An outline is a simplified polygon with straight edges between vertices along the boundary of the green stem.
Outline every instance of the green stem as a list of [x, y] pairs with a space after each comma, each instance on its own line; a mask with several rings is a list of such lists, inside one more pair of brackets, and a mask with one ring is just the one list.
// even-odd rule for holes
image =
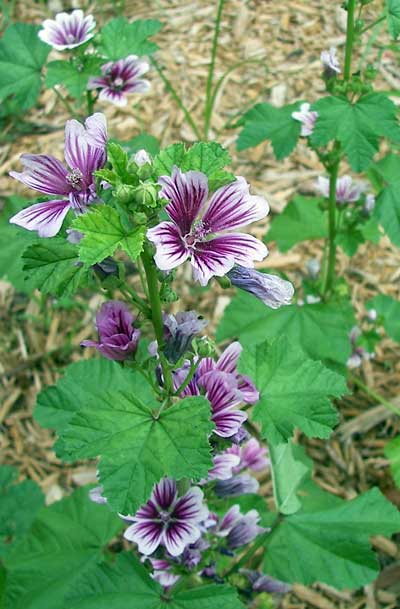
[[382, 16], [361, 30], [360, 34], [362, 34], [369, 30], [386, 19], [386, 17], [387, 16], [383, 15]]
[[258, 536], [255, 542], [249, 549], [240, 559], [233, 563], [229, 569], [223, 574], [224, 579], [239, 571], [243, 567], [251, 560], [256, 551], [266, 543], [271, 537], [278, 524], [279, 524], [282, 518], [281, 514], [278, 514], [270, 529]]
[[88, 116], [92, 115], [93, 113], [95, 102], [95, 100], [92, 95], [91, 91], [88, 90], [86, 93], [87, 105], [87, 110]]
[[208, 134], [210, 126], [212, 111], [215, 98], [212, 94], [212, 89], [215, 66], [216, 56], [222, 16], [225, 0], [219, 0], [216, 19], [215, 23], [214, 34], [211, 53], [211, 58], [208, 75], [206, 86], [206, 98], [204, 120], [204, 136], [207, 141], [208, 138]]
[[346, 41], [345, 53], [344, 76], [344, 80], [349, 81], [351, 77], [351, 70], [352, 54], [355, 31], [354, 24], [354, 20], [356, 0], [348, 0], [347, 7], [347, 18]]
[[176, 391], [174, 395], [179, 396], [182, 392], [188, 385], [192, 379], [201, 361], [200, 357], [197, 361], [192, 361], [191, 366], [187, 375], [185, 379]]
[[358, 377], [352, 374], [349, 374], [349, 379], [356, 385], [375, 400], [384, 406], [389, 410], [398, 416], [400, 416], [400, 408], [397, 407], [388, 400], [363, 383]]
[[136, 294], [136, 292], [127, 284], [121, 282], [120, 289], [123, 292], [128, 292], [128, 297], [132, 300], [139, 310], [143, 313], [146, 318], [150, 319], [152, 315], [152, 311], [144, 300]]
[[164, 387], [167, 395], [172, 395], [173, 391], [173, 383], [172, 374], [168, 363], [162, 353], [162, 348], [164, 341], [164, 337], [162, 313], [157, 274], [152, 258], [147, 245], [142, 255], [142, 259], [146, 277], [151, 308], [151, 318], [158, 345], [160, 361], [162, 367], [164, 383]]
[[[335, 275], [336, 251], [336, 188], [340, 161], [340, 157], [337, 158], [330, 167], [329, 187], [328, 214], [328, 260], [324, 286], [322, 291], [324, 296], [328, 295], [332, 288]], [[339, 152], [339, 148], [340, 144], [336, 142], [333, 150]]]
[[71, 106], [67, 100], [56, 87], [57, 86], [52, 87], [52, 88], [56, 95], [64, 106], [68, 112], [70, 116], [75, 117], [76, 113]]
[[152, 57], [150, 60], [163, 82], [167, 90], [171, 95], [178, 105], [183, 112], [186, 119], [197, 139], [201, 140], [201, 134], [196, 125], [189, 111], [186, 107], [184, 103], [181, 98], [172, 84], [166, 76], [156, 60]]

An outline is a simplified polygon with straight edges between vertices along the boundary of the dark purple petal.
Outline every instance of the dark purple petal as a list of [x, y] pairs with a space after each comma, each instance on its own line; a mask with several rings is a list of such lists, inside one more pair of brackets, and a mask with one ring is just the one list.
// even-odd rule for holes
[[175, 480], [168, 478], [163, 478], [159, 483], [155, 485], [152, 496], [153, 501], [157, 504], [157, 506], [163, 510], [170, 510], [175, 503], [177, 496], [177, 488]]
[[156, 252], [154, 259], [159, 269], [164, 270], [171, 270], [186, 261], [189, 255], [189, 252], [184, 243], [178, 227], [174, 224], [170, 222], [162, 222], [147, 231], [147, 238], [156, 245]]
[[68, 195], [71, 191], [71, 187], [67, 181], [68, 172], [62, 163], [52, 156], [42, 155], [22, 154], [20, 159], [25, 171], [20, 173], [14, 171], [10, 172], [10, 176], [23, 183], [34, 190], [50, 195]]
[[162, 187], [159, 196], [170, 201], [165, 209], [170, 217], [180, 229], [182, 235], [188, 234], [194, 221], [198, 215], [208, 196], [208, 181], [206, 175], [200, 172], [192, 171], [184, 173], [178, 168], [174, 166], [172, 177], [166, 176], [159, 177], [159, 183]]
[[40, 237], [52, 237], [56, 235], [61, 228], [64, 219], [70, 208], [70, 204], [69, 200], [53, 200], [36, 204], [22, 210], [10, 219], [9, 222], [17, 225], [29, 230], [37, 230]]
[[86, 130], [84, 126], [73, 118], [72, 120], [67, 121], [65, 128], [65, 147], [64, 152], [66, 161], [72, 171], [80, 170], [82, 177], [82, 181], [81, 190], [87, 189], [94, 183], [93, 172], [103, 167], [106, 161], [106, 156], [105, 147], [94, 146], [89, 143], [94, 138], [99, 137], [99, 131], [95, 128]]
[[217, 529], [216, 534], [221, 537], [226, 537], [229, 533], [232, 528], [235, 524], [242, 516], [239, 505], [233, 505], [224, 516], [221, 521], [218, 525]]
[[223, 352], [219, 358], [216, 365], [217, 369], [227, 373], [236, 373], [237, 365], [238, 362], [243, 349], [241, 345], [237, 340], [228, 346]]
[[259, 400], [259, 392], [249, 377], [242, 375], [237, 375], [238, 388], [242, 395], [242, 398], [245, 403], [254, 404]]
[[150, 555], [155, 551], [162, 541], [164, 524], [151, 521], [139, 521], [130, 526], [124, 533], [125, 539], [134, 542], [138, 545], [139, 552], [146, 555]]
[[153, 496], [147, 503], [140, 507], [133, 518], [135, 521], [144, 520], [157, 520], [159, 517], [159, 507], [156, 503]]
[[203, 504], [203, 493], [199, 487], [192, 487], [185, 495], [177, 500], [172, 515], [173, 518], [179, 520], [191, 521], [196, 523], [206, 519], [208, 514], [207, 508]]
[[241, 227], [261, 219], [267, 215], [269, 210], [268, 204], [262, 197], [249, 195], [249, 186], [243, 177], [238, 177], [236, 181], [220, 188], [214, 193], [211, 199], [206, 212], [202, 219], [205, 224], [211, 228], [211, 231], [217, 233], [223, 231]]
[[163, 542], [167, 550], [171, 556], [178, 556], [183, 553], [185, 547], [199, 539], [201, 532], [199, 528], [189, 521], [177, 521], [169, 524], [163, 535]]

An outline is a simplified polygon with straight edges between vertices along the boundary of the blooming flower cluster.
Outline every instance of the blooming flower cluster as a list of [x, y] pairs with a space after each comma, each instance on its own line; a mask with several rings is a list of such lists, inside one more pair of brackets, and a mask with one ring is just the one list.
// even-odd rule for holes
[[59, 198], [35, 204], [19, 212], [9, 221], [28, 230], [37, 230], [40, 237], [52, 237], [58, 233], [67, 214], [70, 209], [77, 214], [82, 213], [86, 210], [88, 205], [98, 200], [95, 185], [94, 172], [104, 166], [107, 160], [106, 151], [107, 131], [105, 115], [96, 112], [86, 120], [84, 125], [75, 120], [67, 121], [65, 129], [65, 143], [64, 154], [68, 169], [57, 159], [48, 155], [23, 154], [20, 158], [25, 170], [20, 173], [14, 171], [10, 172], [11, 176], [31, 188], [46, 195], [54, 195]]
[[107, 101], [117, 106], [122, 107], [127, 105], [127, 99], [126, 94], [133, 93], [142, 93], [148, 91], [150, 87], [149, 81], [139, 78], [149, 70], [149, 65], [147, 61], [140, 60], [134, 55], [130, 55], [115, 62], [108, 62], [101, 67], [102, 76], [98, 77], [90, 77], [87, 88], [91, 90], [95, 89], [99, 90], [99, 99], [102, 101]]
[[82, 10], [77, 9], [68, 14], [64, 12], [57, 14], [54, 20], [48, 18], [42, 23], [43, 29], [39, 31], [38, 35], [42, 41], [50, 45], [55, 49], [60, 51], [75, 48], [89, 41], [94, 35], [94, 30], [96, 23], [92, 15], [85, 16]]
[[[351, 176], [346, 175], [339, 178], [336, 185], [336, 199], [337, 203], [344, 205], [344, 204], [358, 201], [365, 188], [364, 184], [355, 183], [351, 177]], [[316, 187], [325, 198], [329, 198], [329, 179], [321, 176], [317, 179]]]

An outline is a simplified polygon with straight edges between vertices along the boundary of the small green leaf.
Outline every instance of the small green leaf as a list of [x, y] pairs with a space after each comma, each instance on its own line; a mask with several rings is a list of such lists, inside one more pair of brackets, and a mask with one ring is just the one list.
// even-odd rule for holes
[[281, 160], [288, 156], [294, 149], [300, 136], [301, 127], [301, 123], [292, 118], [292, 112], [298, 110], [299, 102], [278, 108], [268, 103], [264, 103], [258, 104], [243, 116], [244, 127], [239, 136], [237, 143], [237, 149], [240, 151], [256, 146], [265, 140], [270, 140], [277, 160]]
[[349, 588], [356, 589], [371, 582], [377, 577], [379, 568], [376, 558], [369, 544], [369, 538], [374, 535], [390, 535], [400, 530], [400, 513], [382, 494], [375, 488], [351, 501], [341, 501], [336, 497], [330, 498], [327, 492], [323, 494], [325, 498], [320, 507], [314, 502], [309, 502], [311, 507], [303, 508], [294, 514], [286, 517], [275, 529], [264, 558], [264, 568], [266, 573], [283, 581], [309, 585], [317, 581], [322, 582], [339, 589]]
[[274, 492], [275, 504], [280, 513], [287, 515], [293, 514], [299, 510], [301, 506], [301, 501], [298, 495], [299, 489], [301, 484], [310, 471], [312, 462], [306, 455], [304, 448], [290, 441], [283, 444], [269, 444], [269, 453], [271, 460], [271, 469]]
[[73, 228], [85, 234], [79, 245], [79, 257], [85, 264], [90, 266], [102, 261], [109, 256], [112, 256], [117, 248], [122, 248], [129, 256], [133, 261], [139, 256], [143, 249], [143, 245], [145, 237], [145, 226], [138, 226], [128, 231], [123, 227], [118, 213], [113, 207], [106, 205], [100, 205], [91, 208], [91, 210], [77, 217], [73, 222]]
[[0, 98], [4, 98], [13, 94], [21, 109], [26, 110], [34, 105], [39, 95], [41, 86], [41, 70], [52, 47], [41, 41], [38, 37], [39, 27], [25, 23], [17, 23], [8, 27], [0, 41]]
[[71, 244], [61, 237], [57, 237], [50, 239], [43, 239], [27, 247], [22, 256], [24, 263], [23, 269], [31, 282], [44, 293], [49, 293], [58, 296], [65, 296], [76, 292], [79, 287], [87, 286], [89, 281], [89, 270], [78, 258], [78, 251], [76, 246]]
[[267, 242], [272, 241], [276, 241], [279, 250], [283, 252], [287, 251], [297, 243], [303, 241], [324, 238], [328, 235], [327, 214], [320, 207], [320, 200], [312, 197], [295, 196], [287, 205], [282, 213], [273, 218], [271, 227], [265, 238]]
[[147, 151], [150, 155], [154, 157], [159, 153], [160, 149], [160, 144], [157, 138], [145, 132], [143, 132], [129, 140], [125, 141], [119, 141], [118, 143], [124, 148], [128, 150], [131, 155], [143, 149]]
[[322, 98], [314, 104], [312, 109], [318, 111], [318, 117], [312, 135], [310, 136], [312, 144], [318, 147], [325, 146], [332, 140], [340, 141], [347, 155], [352, 169], [357, 172], [365, 170], [370, 164], [375, 154], [379, 149], [379, 137], [385, 137], [394, 142], [400, 142], [400, 127], [397, 118], [397, 108], [383, 93], [371, 93], [360, 97], [356, 103], [352, 103], [345, 98], [331, 96]]
[[400, 34], [400, 0], [386, 0], [387, 20], [389, 32], [393, 40], [397, 40]]
[[328, 363], [345, 364], [350, 354], [350, 343], [348, 335], [354, 323], [354, 315], [350, 306], [347, 302], [343, 304], [333, 302], [325, 304], [321, 303], [301, 306], [295, 304], [283, 307], [277, 310], [271, 310], [260, 301], [252, 296], [244, 292], [239, 292], [232, 300], [226, 309], [217, 330], [217, 340], [222, 341], [226, 339], [238, 338], [244, 346], [251, 346], [267, 340], [271, 340], [284, 334], [293, 345], [297, 344], [309, 357]]
[[394, 480], [396, 484], [396, 486], [400, 488], [400, 435], [399, 435], [387, 443], [384, 449], [385, 456], [389, 459], [390, 463], [390, 467], [392, 474]]
[[58, 84], [62, 84], [73, 98], [79, 99], [86, 91], [89, 77], [100, 75], [100, 67], [102, 62], [99, 58], [92, 56], [84, 56], [84, 63], [77, 61], [73, 62], [69, 61], [63, 61], [59, 60], [50, 62], [47, 66], [46, 81], [46, 87], [51, 88]]
[[0, 466], [0, 559], [3, 559], [9, 553], [16, 541], [22, 538], [29, 529], [38, 511], [44, 505], [44, 499], [43, 494], [39, 486], [33, 480], [25, 480], [19, 483], [16, 483], [18, 472], [16, 468], [9, 466]]
[[155, 20], [136, 20], [131, 23], [124, 17], [118, 17], [108, 22], [101, 30], [101, 38], [99, 48], [100, 52], [108, 59], [114, 61], [132, 54], [140, 56], [146, 55], [150, 55], [156, 51], [158, 47], [155, 43], [148, 40], [148, 38], [155, 35], [162, 28], [162, 22]]
[[158, 176], [167, 175], [171, 175], [174, 166], [180, 167], [182, 165], [185, 154], [185, 148], [183, 143], [177, 143], [169, 146], [161, 150], [154, 160], [154, 170]]
[[117, 558], [114, 564], [103, 564], [93, 569], [79, 583], [69, 595], [67, 599], [69, 609], [141, 609], [205, 609], [210, 606], [214, 609], [244, 609], [244, 605], [239, 601], [236, 590], [230, 586], [213, 584], [170, 593], [167, 601], [160, 585], [151, 578], [145, 568], [133, 555], [121, 554]]
[[17, 226], [9, 223], [10, 218], [29, 203], [23, 198], [16, 195], [8, 198], [0, 213], [0, 277], [5, 279], [12, 283], [18, 291], [26, 293], [31, 293], [35, 287], [32, 281], [26, 280], [26, 272], [23, 271], [23, 263], [22, 254], [25, 248], [37, 240], [37, 233], [28, 231]]
[[397, 300], [383, 294], [379, 294], [367, 303], [367, 308], [369, 309], [374, 308], [377, 312], [379, 316], [383, 318], [383, 323], [386, 333], [395, 341], [400, 343], [400, 302]]
[[119, 532], [123, 525], [122, 521], [103, 506], [92, 503], [88, 497], [88, 487], [83, 487], [64, 499], [46, 508], [41, 509], [28, 534], [16, 545], [6, 558], [5, 563], [8, 572], [6, 609], [65, 609], [64, 599], [67, 593], [72, 590], [93, 566], [102, 560], [104, 547]]
[[263, 436], [268, 438], [269, 442], [276, 444], [287, 441], [293, 434], [295, 428], [299, 428], [309, 437], [328, 438], [338, 421], [338, 412], [331, 406], [330, 398], [339, 397], [347, 393], [346, 383], [343, 377], [325, 367], [319, 362], [307, 358], [303, 351], [295, 344], [291, 344], [284, 335], [270, 343], [266, 342], [245, 349], [240, 360], [240, 371], [252, 378], [260, 393], [260, 398], [253, 411], [253, 419], [261, 423]]
[[125, 182], [126, 178], [130, 177], [127, 170], [128, 162], [128, 155], [126, 151], [119, 143], [113, 142], [109, 142], [107, 146], [107, 150], [108, 158], [112, 166], [114, 172], [121, 182]]
[[108, 394], [94, 393], [83, 409], [75, 414], [61, 435], [62, 447], [71, 459], [92, 458], [101, 456], [99, 468], [100, 479], [110, 506], [121, 513], [132, 513], [149, 498], [154, 484], [165, 475], [178, 479], [188, 477], [197, 480], [205, 476], [212, 465], [208, 437], [213, 427], [210, 418], [210, 404], [204, 397], [188, 397], [159, 412], [161, 404], [154, 399], [143, 399], [143, 391], [132, 387], [129, 392]]

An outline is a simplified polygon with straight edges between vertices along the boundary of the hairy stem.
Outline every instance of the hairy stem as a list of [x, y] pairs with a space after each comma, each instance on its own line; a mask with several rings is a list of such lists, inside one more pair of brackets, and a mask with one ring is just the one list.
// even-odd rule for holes
[[348, 0], [347, 7], [347, 19], [346, 40], [345, 53], [344, 76], [345, 81], [349, 81], [351, 76], [351, 68], [353, 45], [355, 32], [354, 23], [355, 10], [356, 0]]
[[183, 112], [186, 120], [192, 129], [194, 134], [197, 139], [201, 140], [201, 134], [189, 111], [186, 107], [183, 101], [170, 81], [165, 75], [162, 69], [158, 63], [153, 57], [150, 60], [163, 82], [167, 90], [171, 95], [177, 104]]
[[[339, 154], [338, 157], [329, 168], [330, 177], [329, 175], [328, 226], [328, 259], [324, 285], [322, 290], [323, 296], [327, 296], [331, 291], [333, 286], [335, 274], [336, 252], [336, 241], [336, 189], [340, 159]], [[340, 144], [336, 142], [333, 150], [338, 152]]]
[[152, 258], [147, 245], [142, 255], [142, 259], [146, 277], [149, 297], [149, 301], [151, 306], [151, 318], [158, 345], [160, 361], [162, 367], [164, 383], [164, 387], [167, 395], [172, 395], [173, 391], [173, 383], [172, 374], [168, 363], [162, 353], [162, 348], [164, 340], [163, 324], [161, 304], [157, 274]]
[[216, 56], [222, 16], [225, 0], [219, 0], [218, 5], [214, 31], [213, 44], [212, 42], [211, 58], [208, 75], [206, 86], [206, 98], [204, 118], [204, 136], [207, 141], [210, 126], [211, 118], [215, 97], [212, 93], [212, 88], [214, 75]]
[[58, 87], [54, 86], [52, 88], [56, 95], [64, 106], [65, 108], [68, 112], [70, 116], [75, 117], [77, 116], [77, 114], [73, 109], [69, 103], [68, 101], [57, 88]]
[[349, 377], [350, 380], [361, 389], [368, 395], [370, 396], [379, 403], [386, 407], [389, 410], [398, 416], [400, 416], [400, 408], [396, 407], [393, 403], [388, 400], [363, 383], [356, 375], [350, 374]]

